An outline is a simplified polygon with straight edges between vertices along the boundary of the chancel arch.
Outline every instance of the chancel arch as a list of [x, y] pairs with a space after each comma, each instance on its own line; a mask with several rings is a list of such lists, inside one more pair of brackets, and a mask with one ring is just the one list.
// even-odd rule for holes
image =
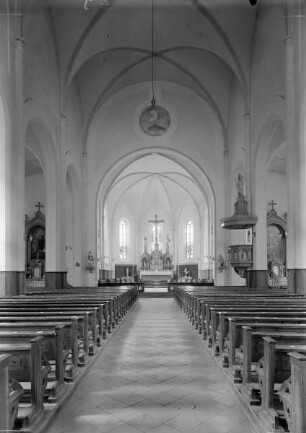
[[58, 271], [62, 274], [66, 269], [65, 252], [64, 244], [65, 240], [60, 229], [58, 231], [58, 220], [62, 217], [63, 205], [59, 197], [59, 168], [56, 160], [54, 142], [54, 136], [42, 118], [34, 117], [28, 124], [26, 130], [25, 137], [28, 159], [29, 162], [32, 158], [32, 164], [36, 165], [38, 173], [37, 174], [43, 182], [39, 187], [41, 191], [36, 193], [44, 196], [44, 203], [41, 199], [37, 199], [45, 206], [43, 208], [45, 216], [45, 226], [46, 230], [45, 235], [45, 284], [47, 288], [49, 283], [52, 287]]
[[287, 150], [284, 141], [284, 133], [283, 129], [280, 125], [274, 135], [274, 144], [268, 164], [266, 187], [267, 219], [267, 253], [268, 285], [287, 287], [287, 219], [288, 211], [287, 190], [288, 186], [287, 171]]
[[[102, 210], [96, 214], [103, 214], [103, 218], [98, 219], [97, 232], [103, 234], [101, 245], [105, 245], [105, 251], [100, 251], [105, 260], [101, 262], [101, 268], [98, 276], [106, 276], [114, 278], [119, 265], [121, 266], [121, 275], [132, 277], [131, 272], [136, 273], [140, 276], [153, 269], [164, 272], [169, 278], [178, 271], [180, 265], [185, 266], [187, 261], [190, 265], [195, 265], [193, 275], [195, 279], [214, 274], [211, 264], [214, 253], [214, 242], [212, 238], [214, 219], [214, 205], [213, 192], [208, 179], [202, 171], [188, 158], [173, 152], [155, 149], [149, 152], [136, 154], [130, 162], [127, 157], [125, 168], [113, 167], [117, 172], [117, 176], [107, 186], [105, 177], [101, 184], [97, 204]], [[191, 220], [194, 222], [194, 230], [196, 241], [194, 246], [192, 259], [186, 260], [186, 223]], [[119, 230], [120, 221], [127, 221], [127, 244], [126, 261], [122, 256], [120, 260]], [[108, 239], [112, 239], [109, 245], [114, 245], [117, 251], [108, 251]]]

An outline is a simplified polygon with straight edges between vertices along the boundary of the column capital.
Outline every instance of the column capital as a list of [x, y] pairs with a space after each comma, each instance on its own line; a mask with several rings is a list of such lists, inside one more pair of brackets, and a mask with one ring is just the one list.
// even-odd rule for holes
[[294, 35], [292, 34], [287, 34], [285, 38], [284, 39], [284, 44], [286, 45], [290, 43], [291, 43], [294, 38]]
[[24, 48], [25, 44], [25, 42], [24, 38], [23, 38], [19, 36], [15, 38], [16, 47]]
[[67, 121], [67, 118], [65, 114], [61, 113], [59, 113], [59, 120], [61, 125], [65, 125]]

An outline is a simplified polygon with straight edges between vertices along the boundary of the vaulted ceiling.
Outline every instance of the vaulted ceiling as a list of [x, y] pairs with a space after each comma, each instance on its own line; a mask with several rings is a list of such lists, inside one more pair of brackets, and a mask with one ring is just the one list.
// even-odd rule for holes
[[111, 189], [108, 200], [109, 211], [111, 216], [115, 212], [118, 206], [123, 205], [130, 208], [130, 210], [138, 220], [141, 220], [148, 210], [158, 214], [162, 211], [173, 217], [178, 215], [185, 206], [190, 206], [200, 215], [200, 209], [203, 205], [203, 194], [191, 174], [176, 163], [160, 155], [154, 153], [136, 161], [124, 170], [114, 183]]
[[[247, 90], [254, 30], [256, 23], [256, 7], [250, 6], [249, 0], [153, 0], [153, 27], [154, 81], [167, 81], [188, 87], [203, 98], [211, 107], [223, 125], [227, 122], [228, 96], [234, 81], [239, 83], [245, 104], [247, 104]], [[49, 0], [50, 9], [59, 58], [59, 64], [64, 93], [69, 91], [71, 82], [78, 87], [83, 110], [84, 120], [88, 128], [93, 117], [107, 99], [117, 91], [132, 84], [151, 81], [152, 17], [152, 0], [59, 0]]]

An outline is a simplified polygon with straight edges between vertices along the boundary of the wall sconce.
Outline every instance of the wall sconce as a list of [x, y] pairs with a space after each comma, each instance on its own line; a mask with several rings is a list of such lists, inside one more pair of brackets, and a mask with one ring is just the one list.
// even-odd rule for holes
[[225, 260], [221, 254], [220, 254], [218, 258], [218, 268], [219, 272], [223, 272], [224, 269], [226, 269], [226, 265]]

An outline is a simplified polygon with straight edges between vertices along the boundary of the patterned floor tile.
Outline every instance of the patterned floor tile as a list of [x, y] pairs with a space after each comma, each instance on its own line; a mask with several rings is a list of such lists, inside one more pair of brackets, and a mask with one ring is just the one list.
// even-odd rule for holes
[[54, 420], [47, 433], [199, 433], [252, 433], [251, 426], [211, 356], [180, 310], [172, 299], [145, 298], [140, 300], [102, 351], [91, 370]]

